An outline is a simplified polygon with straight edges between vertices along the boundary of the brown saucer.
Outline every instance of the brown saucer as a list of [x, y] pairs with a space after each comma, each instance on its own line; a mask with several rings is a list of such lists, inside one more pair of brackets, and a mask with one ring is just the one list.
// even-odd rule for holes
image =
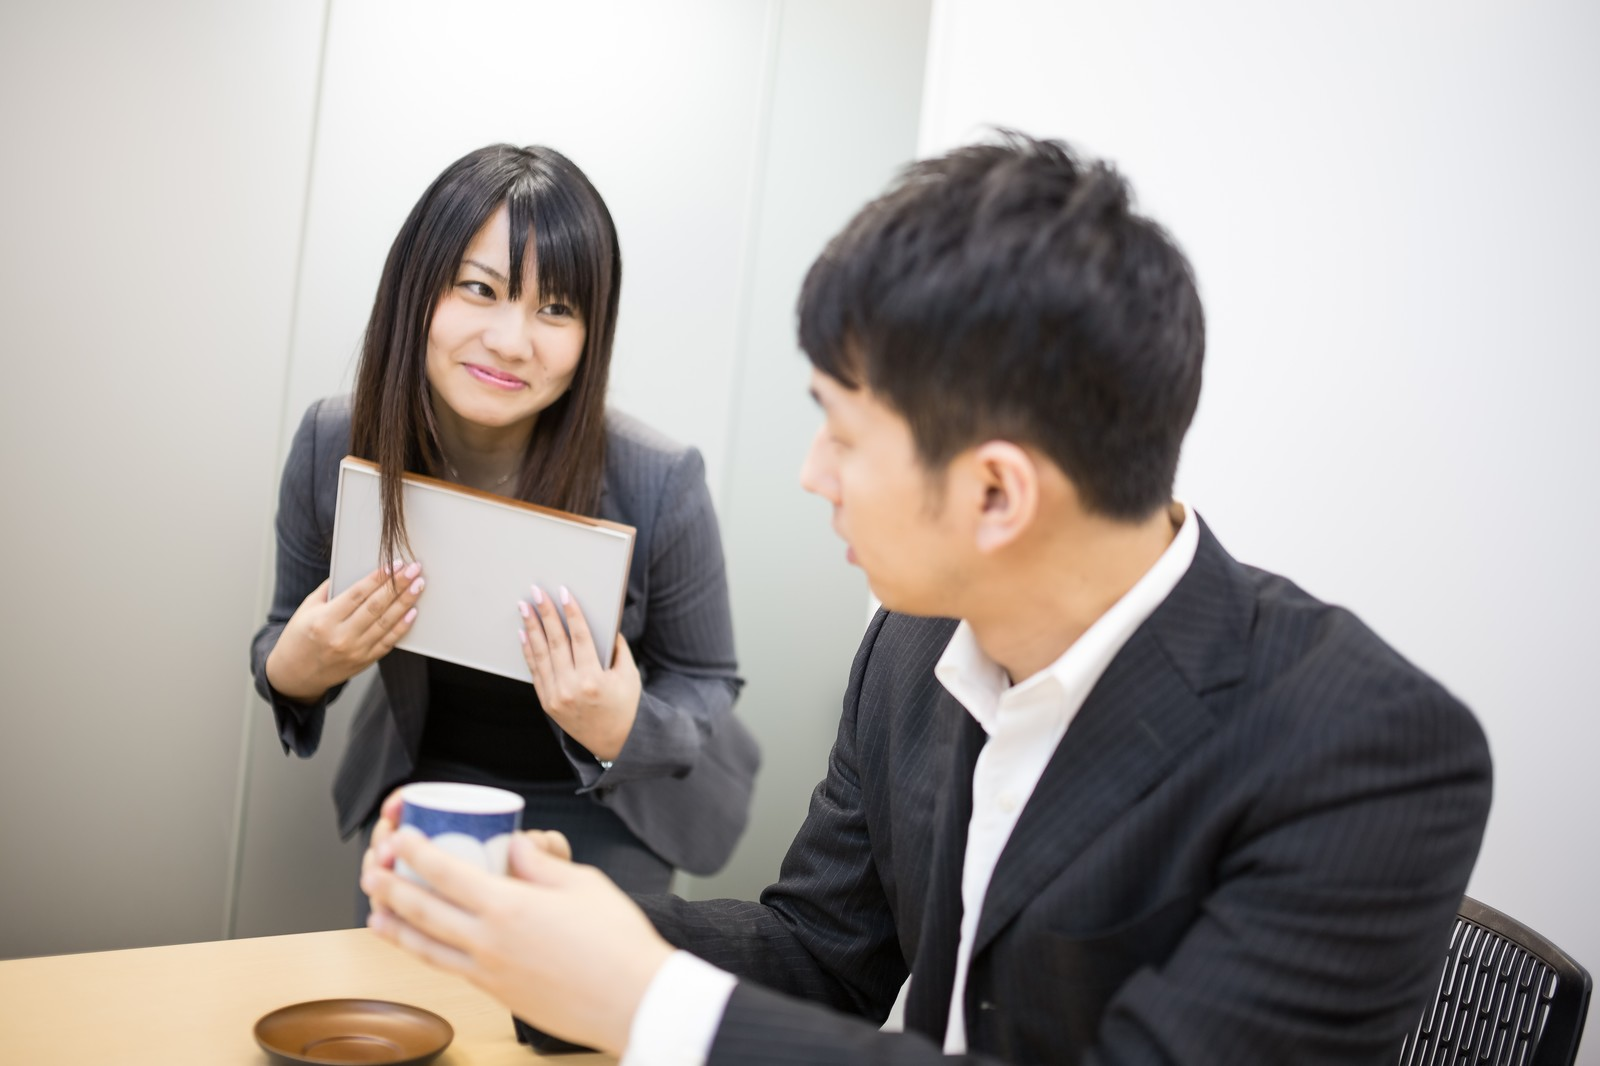
[[453, 1029], [443, 1018], [426, 1010], [394, 1002], [365, 999], [334, 999], [300, 1003], [274, 1010], [257, 1021], [253, 1035], [272, 1062], [286, 1066], [341, 1066], [345, 1064], [383, 1064], [387, 1066], [421, 1066], [438, 1056], [453, 1040]]

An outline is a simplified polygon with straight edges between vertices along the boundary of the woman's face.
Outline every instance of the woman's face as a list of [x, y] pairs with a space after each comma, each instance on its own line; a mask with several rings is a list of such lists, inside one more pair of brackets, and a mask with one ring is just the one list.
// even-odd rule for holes
[[459, 265], [454, 282], [434, 309], [427, 345], [426, 374], [436, 400], [465, 422], [489, 429], [530, 428], [538, 415], [569, 388], [583, 350], [587, 328], [574, 309], [563, 302], [546, 302], [539, 296], [533, 241], [527, 243], [524, 258], [525, 276], [519, 300], [508, 298], [510, 264], [508, 211], [503, 204], [475, 235]]

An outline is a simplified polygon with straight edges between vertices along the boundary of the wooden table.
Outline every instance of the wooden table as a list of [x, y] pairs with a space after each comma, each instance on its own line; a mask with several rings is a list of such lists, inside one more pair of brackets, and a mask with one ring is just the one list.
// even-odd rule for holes
[[348, 997], [392, 1000], [430, 1010], [446, 1019], [456, 1031], [452, 1045], [435, 1061], [440, 1066], [530, 1066], [537, 1063], [588, 1066], [616, 1063], [611, 1056], [594, 1054], [541, 1057], [516, 1042], [509, 1011], [463, 979], [434, 970], [361, 928], [317, 933], [0, 961], [0, 1063], [37, 1065], [97, 1063], [140, 1064], [150, 1063], [261, 1066], [268, 1060], [252, 1037], [255, 1020], [273, 1009], [302, 1001]]

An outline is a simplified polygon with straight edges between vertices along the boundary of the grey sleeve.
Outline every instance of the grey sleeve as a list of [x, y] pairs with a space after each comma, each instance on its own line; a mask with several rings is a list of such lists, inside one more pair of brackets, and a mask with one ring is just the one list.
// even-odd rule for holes
[[319, 439], [319, 428], [326, 400], [319, 400], [309, 407], [293, 439], [280, 483], [276, 523], [276, 575], [274, 591], [266, 622], [256, 633], [251, 644], [251, 667], [257, 691], [271, 705], [283, 749], [304, 758], [313, 755], [319, 746], [327, 706], [344, 687], [336, 686], [315, 703], [307, 704], [286, 698], [271, 688], [264, 667], [286, 624], [299, 605], [329, 574], [332, 520], [318, 509], [318, 476], [331, 460], [335, 466], [344, 453], [343, 442]]
[[981, 1057], [945, 1058], [939, 1045], [916, 1033], [883, 1033], [878, 1030], [907, 974], [893, 918], [878, 873], [861, 801], [859, 705], [867, 665], [887, 614], [880, 610], [869, 627], [853, 665], [837, 739], [829, 758], [827, 776], [814, 792], [807, 817], [785, 859], [779, 881], [764, 892], [760, 903], [719, 900], [689, 902], [669, 896], [642, 896], [635, 899], [668, 941], [740, 977], [717, 1031], [708, 1064], [913, 1063], [995, 1062]]
[[829, 755], [826, 775], [813, 792], [806, 817], [783, 861], [778, 881], [764, 890], [759, 903], [730, 900], [686, 901], [670, 896], [640, 896], [635, 899], [666, 940], [741, 978], [773, 990], [881, 1022], [907, 974], [890, 903], [881, 880], [863, 799], [862, 777], [864, 752], [860, 703], [868, 664], [888, 614], [879, 610], [865, 634], [851, 671], [835, 743]]
[[633, 651], [644, 680], [638, 713], [628, 739], [611, 768], [601, 773], [592, 765], [578, 764], [587, 791], [615, 811], [636, 835], [672, 865], [700, 875], [713, 872], [724, 864], [746, 826], [754, 779], [760, 760], [756, 741], [732, 710], [742, 682], [737, 673], [728, 590], [719, 530], [698, 452], [689, 448], [674, 464], [661, 493], [647, 561], [649, 573], [645, 628]]

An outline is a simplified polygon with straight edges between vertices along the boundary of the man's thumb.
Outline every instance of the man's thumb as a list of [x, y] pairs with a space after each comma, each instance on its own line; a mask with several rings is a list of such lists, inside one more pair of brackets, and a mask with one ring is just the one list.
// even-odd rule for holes
[[558, 885], [564, 882], [572, 867], [571, 861], [555, 856], [526, 833], [514, 833], [510, 842], [509, 857], [510, 872], [517, 878], [537, 884]]

